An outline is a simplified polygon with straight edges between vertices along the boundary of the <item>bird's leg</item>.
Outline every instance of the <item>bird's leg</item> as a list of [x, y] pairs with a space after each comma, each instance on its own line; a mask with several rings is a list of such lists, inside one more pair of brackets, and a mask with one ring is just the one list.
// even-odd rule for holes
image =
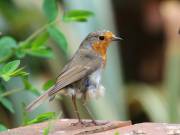
[[91, 119], [91, 123], [92, 123], [97, 126], [104, 125], [108, 123], [109, 122], [102, 122], [100, 123], [98, 122], [94, 119], [92, 114], [87, 105], [86, 95], [84, 95], [83, 101], [83, 105], [85, 109], [89, 115]]
[[89, 115], [91, 119], [93, 124], [97, 125], [97, 122], [95, 121], [91, 112], [87, 106], [87, 103], [85, 99], [83, 102], [83, 105], [85, 109]]
[[87, 103], [84, 99], [83, 105], [86, 110], [88, 113], [91, 119], [91, 121], [93, 124], [97, 126], [105, 125], [109, 122], [98, 122], [94, 119], [92, 114], [88, 107], [87, 108]]
[[77, 106], [76, 101], [76, 95], [72, 95], [72, 99], [74, 110], [75, 113], [78, 119], [78, 123], [84, 124], [83, 123], [80, 117]]

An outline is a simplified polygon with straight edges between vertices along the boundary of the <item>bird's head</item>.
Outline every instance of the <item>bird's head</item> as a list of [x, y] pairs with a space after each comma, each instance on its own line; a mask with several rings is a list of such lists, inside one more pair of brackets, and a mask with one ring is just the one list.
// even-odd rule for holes
[[106, 59], [106, 51], [108, 47], [112, 41], [118, 41], [123, 39], [119, 37], [116, 37], [113, 33], [109, 31], [104, 30], [102, 31], [92, 32], [87, 36], [85, 40], [85, 44], [83, 44], [89, 47], [87, 48], [92, 48], [93, 50], [101, 55], [103, 59]]
[[102, 30], [102, 31], [91, 32], [86, 38], [85, 40], [91, 43], [91, 44], [95, 44], [99, 43], [97, 44], [101, 44], [110, 45], [108, 44], [112, 41], [116, 41], [121, 40], [123, 39], [119, 37], [117, 37], [111, 32], [106, 30]]

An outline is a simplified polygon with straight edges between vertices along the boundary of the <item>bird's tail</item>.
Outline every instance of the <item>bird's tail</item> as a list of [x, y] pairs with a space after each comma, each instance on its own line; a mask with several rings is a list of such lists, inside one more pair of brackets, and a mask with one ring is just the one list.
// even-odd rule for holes
[[27, 111], [29, 112], [33, 110], [41, 104], [46, 100], [49, 98], [48, 91], [49, 93], [49, 90], [42, 95], [29, 104], [26, 108], [26, 112]]

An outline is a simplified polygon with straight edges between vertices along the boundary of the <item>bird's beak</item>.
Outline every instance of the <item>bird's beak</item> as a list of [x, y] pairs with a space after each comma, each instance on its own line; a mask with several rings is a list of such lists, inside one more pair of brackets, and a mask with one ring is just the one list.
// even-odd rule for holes
[[120, 37], [113, 36], [112, 39], [112, 41], [117, 41], [124, 40]]

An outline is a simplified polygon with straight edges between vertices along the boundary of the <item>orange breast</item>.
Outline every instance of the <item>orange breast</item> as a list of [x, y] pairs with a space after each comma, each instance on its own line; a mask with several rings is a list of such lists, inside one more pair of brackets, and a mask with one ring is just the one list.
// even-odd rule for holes
[[93, 46], [92, 46], [95, 51], [99, 54], [100, 54], [105, 64], [106, 62], [106, 57], [107, 53], [106, 55], [108, 44], [108, 42], [95, 42], [97, 43], [93, 44]]

